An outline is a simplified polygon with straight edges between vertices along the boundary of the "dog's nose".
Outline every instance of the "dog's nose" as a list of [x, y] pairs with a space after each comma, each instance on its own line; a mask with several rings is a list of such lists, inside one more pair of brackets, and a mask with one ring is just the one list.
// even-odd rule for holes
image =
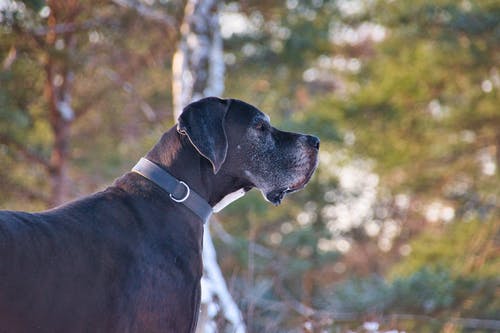
[[308, 145], [316, 149], [319, 149], [320, 143], [320, 139], [318, 137], [310, 135], [307, 135], [306, 137], [306, 141]]

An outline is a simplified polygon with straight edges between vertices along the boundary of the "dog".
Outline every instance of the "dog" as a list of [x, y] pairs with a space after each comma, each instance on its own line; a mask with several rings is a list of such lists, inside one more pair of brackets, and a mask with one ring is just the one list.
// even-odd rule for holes
[[310, 179], [318, 164], [319, 139], [313, 136], [281, 131], [271, 126], [269, 117], [251, 105], [239, 100], [210, 97], [188, 104], [179, 118], [177, 126], [172, 127], [134, 168], [105, 190], [49, 210], [37, 213], [0, 211], [0, 333], [35, 332], [176, 332], [193, 332], [196, 326], [200, 302], [200, 280], [202, 273], [202, 246], [203, 224], [213, 211], [218, 211], [254, 187], [259, 189], [269, 202], [277, 206], [286, 194], [302, 189]]

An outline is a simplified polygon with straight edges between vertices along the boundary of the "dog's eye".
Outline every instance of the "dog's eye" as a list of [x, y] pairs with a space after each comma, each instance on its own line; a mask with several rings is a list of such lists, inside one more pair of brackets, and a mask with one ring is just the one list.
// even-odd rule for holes
[[268, 125], [267, 123], [263, 121], [260, 121], [255, 124], [254, 128], [260, 131], [264, 131], [268, 129]]

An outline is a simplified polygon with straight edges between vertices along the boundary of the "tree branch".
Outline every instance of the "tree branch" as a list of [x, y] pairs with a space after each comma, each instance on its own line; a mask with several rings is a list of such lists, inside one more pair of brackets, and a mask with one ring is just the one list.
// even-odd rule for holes
[[10, 146], [14, 148], [28, 160], [35, 163], [39, 164], [43, 166], [48, 170], [50, 170], [51, 166], [48, 160], [36, 153], [30, 150], [30, 149], [14, 139], [13, 138], [3, 134], [0, 134], [0, 143]]
[[44, 36], [50, 33], [60, 34], [73, 33], [78, 31], [89, 30], [93, 28], [100, 27], [105, 23], [109, 23], [109, 19], [104, 19], [101, 18], [89, 20], [81, 23], [70, 22], [68, 23], [62, 23], [56, 24], [52, 26], [42, 26], [26, 31], [35, 36]]
[[2, 71], [4, 71], [9, 70], [17, 58], [17, 49], [13, 44], [10, 48], [8, 53], [2, 63]]
[[[212, 217], [211, 223], [213, 230], [216, 234], [218, 238], [226, 244], [232, 246], [234, 246], [238, 241], [237, 239], [226, 231], [221, 224], [218, 219]], [[264, 258], [271, 259], [276, 255], [273, 252], [264, 246], [255, 242], [251, 241], [246, 241], [252, 245], [254, 253]]]
[[49, 202], [49, 198], [42, 192], [36, 191], [31, 188], [29, 188], [22, 184], [13, 181], [4, 175], [0, 175], [2, 178], [2, 185], [4, 188], [8, 188], [10, 192], [23, 197], [23, 199], [33, 200], [37, 200], [41, 201], [46, 204]]
[[85, 99], [85, 102], [74, 109], [75, 119], [76, 120], [77, 120], [81, 118], [91, 110], [93, 106], [99, 102], [109, 91], [109, 89], [100, 89], [96, 94], [90, 97]]
[[104, 69], [104, 73], [110, 80], [118, 85], [126, 92], [132, 96], [138, 103], [142, 112], [143, 112], [145, 116], [148, 121], [153, 122], [157, 120], [157, 116], [154, 110], [142, 97], [135, 89], [131, 83], [124, 80], [121, 77], [118, 73], [108, 68]]
[[145, 18], [162, 24], [170, 28], [176, 28], [176, 20], [170, 16], [165, 14], [159, 10], [154, 9], [139, 2], [131, 0], [112, 0], [112, 2], [122, 7], [135, 10], [138, 14]]
[[394, 320], [409, 320], [429, 322], [445, 322], [465, 328], [498, 331], [500, 330], [500, 321], [498, 320], [467, 318], [454, 317], [444, 320], [440, 318], [436, 318], [429, 316], [424, 315], [408, 314], [390, 314], [381, 318], [389, 321]]
[[304, 304], [291, 295], [284, 287], [280, 278], [276, 275], [273, 280], [273, 285], [276, 292], [281, 298], [287, 306], [302, 316], [308, 318], [313, 317], [317, 319], [332, 321], [337, 320], [352, 321], [357, 319], [356, 314], [352, 313], [341, 313], [334, 311], [320, 310], [312, 308]]

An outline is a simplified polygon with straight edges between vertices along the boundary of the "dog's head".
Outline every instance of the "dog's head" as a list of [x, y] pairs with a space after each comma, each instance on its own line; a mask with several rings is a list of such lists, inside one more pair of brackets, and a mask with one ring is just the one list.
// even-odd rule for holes
[[269, 117], [258, 109], [242, 101], [233, 99], [224, 100], [219, 98], [209, 97], [190, 104], [185, 109], [179, 119], [178, 131], [188, 136], [192, 144], [202, 156], [209, 160], [213, 167], [213, 172], [227, 175], [235, 179], [241, 184], [246, 184], [242, 190], [246, 191], [252, 187], [260, 189], [265, 198], [273, 204], [278, 205], [286, 194], [302, 189], [310, 179], [318, 164], [319, 139], [314, 136], [281, 131], [271, 126]]

